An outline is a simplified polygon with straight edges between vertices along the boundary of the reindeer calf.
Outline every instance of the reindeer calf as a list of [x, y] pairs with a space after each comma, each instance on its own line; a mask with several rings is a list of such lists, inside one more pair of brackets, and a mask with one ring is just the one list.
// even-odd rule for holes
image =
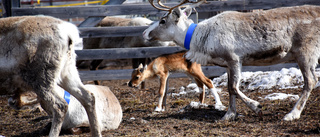
[[173, 54], [161, 56], [152, 61], [150, 64], [143, 67], [142, 64], [137, 68], [133, 70], [132, 74], [131, 79], [128, 84], [128, 86], [133, 87], [138, 87], [142, 81], [146, 79], [151, 78], [158, 76], [160, 79], [160, 87], [159, 92], [160, 96], [159, 100], [158, 105], [154, 111], [165, 111], [167, 85], [169, 74], [169, 72], [183, 72], [195, 80], [197, 85], [202, 91], [199, 100], [202, 103], [204, 103], [205, 89], [204, 85], [208, 87], [211, 93], [213, 93], [216, 103], [215, 108], [219, 110], [224, 110], [225, 106], [221, 103], [220, 98], [218, 94], [214, 89], [214, 87], [210, 80], [202, 73], [201, 65], [196, 63], [192, 63], [184, 58], [184, 54], [187, 52], [183, 51], [185, 52], [181, 52]]
[[[98, 123], [103, 131], [111, 129], [115, 129], [119, 127], [121, 121], [123, 116], [121, 106], [118, 100], [108, 87], [95, 85], [85, 85], [86, 89], [91, 89], [91, 91], [95, 96], [95, 102]], [[82, 133], [81, 129], [76, 127], [89, 127], [89, 123], [88, 118], [86, 112], [84, 108], [81, 104], [76, 98], [72, 96], [68, 99], [65, 92], [62, 88], [57, 89], [59, 90], [54, 91], [62, 98], [64, 98], [69, 101], [68, 109], [65, 118], [63, 122], [62, 129], [66, 130], [70, 130], [74, 134]], [[17, 90], [13, 96], [8, 99], [9, 106], [13, 108], [18, 110], [26, 108], [34, 108], [39, 106], [39, 100], [36, 95], [33, 91], [29, 91]], [[50, 111], [47, 113], [52, 116]]]

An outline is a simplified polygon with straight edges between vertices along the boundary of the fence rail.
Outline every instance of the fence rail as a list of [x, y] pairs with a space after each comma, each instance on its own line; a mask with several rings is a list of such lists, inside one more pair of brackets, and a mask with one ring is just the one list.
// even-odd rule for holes
[[137, 27], [81, 27], [79, 28], [80, 32], [80, 36], [83, 38], [89, 38], [106, 37], [120, 37], [131, 36], [135, 36], [142, 35], [142, 32], [148, 27], [146, 26], [139, 26]]
[[[96, 16], [107, 16], [120, 15], [153, 14], [158, 14], [162, 12], [154, 8], [148, 4], [126, 4], [124, 5], [103, 5], [95, 6], [75, 7], [77, 6], [71, 7], [43, 8], [18, 8], [16, 7], [12, 8], [13, 16], [30, 15], [36, 15], [40, 14], [53, 16], [59, 18], [85, 17]], [[198, 12], [212, 12], [216, 11], [237, 10], [241, 10], [264, 9], [269, 9], [279, 7], [294, 6], [308, 4], [316, 5], [320, 5], [320, 0], [240, 0], [238, 1], [212, 1], [207, 4], [203, 4], [199, 6], [201, 7], [196, 8]], [[172, 6], [176, 4], [168, 4], [168, 6]]]

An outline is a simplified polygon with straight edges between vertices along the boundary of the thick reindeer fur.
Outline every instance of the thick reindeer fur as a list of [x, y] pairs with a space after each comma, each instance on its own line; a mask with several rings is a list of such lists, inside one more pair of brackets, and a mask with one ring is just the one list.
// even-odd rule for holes
[[21, 17], [12, 17], [0, 19], [0, 71], [1, 77], [12, 79], [11, 84], [24, 90], [33, 90], [37, 95], [43, 108], [47, 111], [53, 114], [52, 124], [49, 136], [59, 136], [63, 120], [68, 107], [66, 102], [53, 91], [58, 89], [58, 85], [59, 85], [69, 92], [79, 100], [86, 109], [90, 122], [90, 127], [92, 132], [92, 136], [101, 136], [101, 130], [98, 124], [97, 117], [95, 110], [95, 98], [92, 93], [85, 88], [80, 79], [75, 64], [76, 55], [74, 51], [74, 46], [77, 44], [82, 44], [81, 38], [79, 36], [79, 32], [76, 26], [72, 24], [55, 18], [44, 16], [23, 16]]
[[202, 70], [201, 65], [196, 63], [192, 63], [185, 59], [184, 55], [187, 51], [181, 52], [168, 55], [164, 55], [157, 58], [150, 63], [150, 64], [143, 67], [142, 64], [137, 68], [133, 70], [132, 74], [131, 79], [128, 84], [129, 86], [134, 87], [139, 87], [140, 83], [149, 78], [159, 77], [160, 81], [159, 95], [160, 94], [158, 105], [154, 111], [164, 111], [166, 103], [166, 96], [169, 72], [183, 72], [187, 74], [187, 75], [195, 80], [198, 87], [203, 91], [199, 98], [200, 103], [204, 104], [205, 92], [205, 86], [209, 87], [210, 93], [213, 93], [216, 103], [215, 108], [219, 110], [224, 110], [226, 107], [221, 103], [220, 98], [213, 85], [209, 79], [203, 74]]
[[[315, 68], [318, 63], [320, 55], [320, 19], [320, 6], [315, 6], [306, 5], [300, 6], [280, 8], [250, 13], [243, 13], [230, 11], [222, 13], [199, 23], [194, 32], [191, 40], [190, 49], [186, 54], [186, 59], [203, 64], [210, 62], [220, 66], [227, 67], [228, 77], [228, 89], [230, 97], [229, 104], [229, 108], [223, 119], [228, 120], [232, 120], [236, 118], [236, 97], [240, 98], [247, 106], [260, 115], [262, 115], [260, 103], [244, 95], [239, 89], [239, 82], [241, 78], [241, 65], [268, 65], [286, 62], [297, 62], [300, 68], [304, 78], [304, 87], [300, 98], [290, 113], [283, 118], [288, 121], [300, 118], [301, 113], [309, 96], [317, 81], [317, 77], [315, 74]], [[187, 28], [193, 22], [187, 18], [191, 10], [190, 7], [183, 10], [179, 8], [174, 9], [174, 11], [161, 19], [162, 24], [155, 23], [144, 32], [144, 37], [147, 39], [172, 40], [183, 46]]]
[[[96, 112], [98, 117], [98, 121], [102, 131], [118, 128], [122, 119], [123, 114], [122, 113], [122, 109], [120, 103], [116, 97], [108, 87], [96, 85], [85, 85], [85, 87], [91, 91], [95, 96], [95, 100]], [[85, 110], [81, 103], [72, 96], [70, 96], [70, 101], [66, 115], [66, 116], [63, 122], [62, 129], [71, 130], [77, 127], [89, 127], [89, 123], [87, 115]], [[39, 101], [36, 94], [32, 91], [27, 91], [17, 90], [13, 96], [8, 99], [9, 106], [18, 110], [26, 108], [34, 108], [39, 106]], [[55, 91], [59, 96], [59, 97], [64, 98], [65, 91], [61, 88], [57, 88], [59, 89]], [[51, 111], [47, 113], [51, 116]]]

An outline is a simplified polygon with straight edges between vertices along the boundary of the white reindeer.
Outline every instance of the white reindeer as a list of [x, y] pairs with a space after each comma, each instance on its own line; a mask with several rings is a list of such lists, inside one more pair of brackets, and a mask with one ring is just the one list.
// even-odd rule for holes
[[[121, 121], [123, 116], [121, 106], [117, 98], [108, 87], [96, 85], [85, 85], [85, 87], [93, 93], [95, 97], [95, 104], [97, 112], [98, 120], [99, 124], [103, 131], [111, 129], [115, 129], [119, 127]], [[66, 91], [61, 88], [57, 88], [59, 89], [54, 91], [62, 98], [64, 98], [68, 103], [68, 109], [65, 118], [63, 122], [62, 129], [69, 130], [74, 134], [78, 134], [83, 132], [79, 127], [89, 127], [89, 123], [87, 115], [85, 110], [81, 103], [72, 96], [67, 96], [69, 95]], [[9, 106], [18, 110], [26, 108], [31, 108], [31, 109], [39, 107], [39, 101], [36, 94], [32, 91], [25, 91], [18, 89], [13, 96], [8, 99]], [[48, 114], [51, 115], [50, 111]]]
[[[236, 97], [240, 98], [245, 104], [255, 112], [262, 116], [261, 106], [258, 102], [247, 97], [239, 89], [239, 82], [241, 78], [241, 65], [268, 65], [286, 62], [297, 62], [302, 72], [304, 79], [304, 87], [300, 98], [295, 105], [290, 113], [286, 114], [283, 120], [290, 121], [299, 118], [309, 96], [317, 81], [317, 77], [315, 74], [315, 68], [319, 62], [320, 52], [320, 23], [318, 18], [320, 17], [320, 7], [308, 5], [291, 7], [279, 8], [251, 13], [243, 13], [232, 11], [224, 12], [201, 22], [197, 25], [193, 24], [192, 20], [188, 19], [193, 7], [200, 5], [204, 1], [188, 6], [182, 10], [179, 6], [190, 1], [184, 0], [178, 5], [172, 8], [166, 6], [158, 7], [153, 4], [153, 0], [148, 0], [156, 9], [170, 11], [164, 15], [158, 23], [155, 23], [145, 30], [143, 34], [144, 38], [148, 40], [173, 40], [179, 45], [183, 45], [189, 50], [186, 54], [186, 58], [194, 62], [204, 64], [208, 62], [227, 68], [228, 76], [229, 108], [227, 112], [222, 119], [227, 120], [234, 120], [236, 117]], [[163, 4], [158, 0], [159, 6]]]
[[90, 126], [92, 136], [101, 136], [101, 130], [97, 118], [95, 103], [95, 97], [89, 90], [85, 88], [81, 81], [75, 65], [76, 61], [76, 55], [73, 47], [77, 44], [82, 44], [82, 40], [79, 36], [79, 32], [76, 26], [70, 23], [52, 17], [44, 16], [22, 16], [20, 17], [10, 17], [0, 19], [0, 73], [2, 78], [6, 78], [10, 81], [8, 85], [14, 85], [24, 90], [33, 90], [37, 95], [41, 105], [46, 111], [52, 113], [52, 124], [49, 135], [51, 137], [55, 137], [59, 135], [68, 106], [67, 102], [54, 91], [58, 90], [59, 86], [68, 91], [79, 100], [84, 107], [88, 115]]

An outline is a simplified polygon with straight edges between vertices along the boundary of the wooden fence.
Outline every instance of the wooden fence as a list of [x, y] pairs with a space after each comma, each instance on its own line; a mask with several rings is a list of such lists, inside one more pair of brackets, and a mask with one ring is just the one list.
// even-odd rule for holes
[[[8, 10], [12, 16], [32, 15], [48, 15], [60, 18], [84, 17], [88, 19], [80, 24], [79, 28], [82, 38], [105, 37], [135, 36], [140, 35], [148, 27], [110, 27], [106, 28], [100, 27], [98, 28], [92, 27], [100, 21], [104, 16], [123, 15], [133, 15], [142, 14], [144, 15], [149, 14], [161, 16], [164, 12], [156, 9], [147, 3], [145, 4], [136, 4], [118, 5], [110, 6], [112, 5], [96, 6], [74, 7], [42, 8], [22, 8], [12, 5], [10, 10]], [[237, 1], [212, 1], [208, 4], [202, 4], [200, 7], [196, 8], [199, 14], [206, 12], [224, 11], [231, 10], [242, 10], [265, 9], [269, 9], [279, 7], [295, 6], [308, 4], [313, 5], [320, 5], [320, 0], [239, 0]], [[183, 48], [177, 47], [158, 47], [154, 48], [130, 48], [106, 49], [84, 50], [80, 50], [76, 51], [79, 60], [108, 59], [141, 58], [148, 57], [155, 57], [164, 54], [172, 53], [183, 50]], [[132, 69], [128, 69], [126, 70], [109, 70], [87, 71], [80, 71], [80, 76], [83, 81], [92, 80], [106, 80], [125, 79], [129, 79]], [[252, 66], [244, 66], [242, 71], [260, 71], [279, 70], [285, 67], [297, 67], [297, 64], [277, 64], [279, 65], [254, 67]], [[219, 76], [226, 72], [224, 68], [213, 66], [204, 66], [203, 70], [206, 76], [211, 77]], [[173, 77], [186, 77], [186, 75], [180, 73], [176, 73], [170, 76]], [[171, 6], [176, 4], [167, 4]], [[14, 3], [15, 0], [10, 0]]]

